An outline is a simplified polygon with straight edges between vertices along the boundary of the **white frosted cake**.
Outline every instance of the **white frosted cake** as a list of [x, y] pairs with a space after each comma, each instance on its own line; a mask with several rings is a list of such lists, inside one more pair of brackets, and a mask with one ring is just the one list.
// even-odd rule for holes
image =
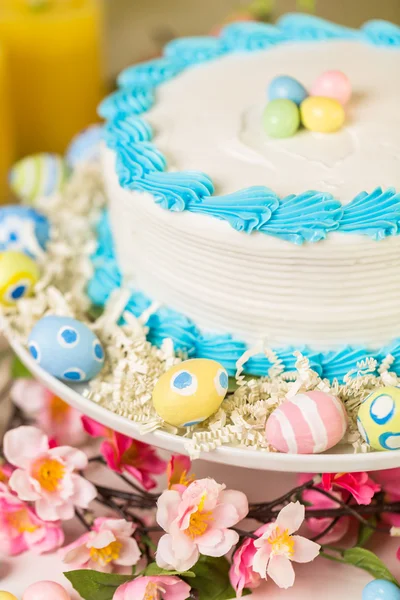
[[[301, 349], [317, 372], [330, 379], [344, 377], [363, 357], [393, 354], [395, 370], [400, 373], [400, 192], [400, 28], [382, 21], [369, 22], [356, 31], [311, 17], [289, 14], [275, 26], [240, 22], [226, 27], [218, 38], [186, 38], [169, 43], [162, 58], [127, 69], [119, 79], [120, 89], [101, 104], [100, 113], [106, 120], [103, 165], [110, 209], [99, 229], [99, 249], [95, 258], [96, 273], [89, 290], [94, 303], [104, 304], [115, 287], [126, 286], [133, 292], [127, 308], [137, 315], [154, 302], [159, 306], [149, 319], [149, 339], [158, 345], [168, 336], [186, 356], [215, 358], [234, 374], [236, 362], [248, 349], [254, 351], [244, 370], [255, 375], [266, 375], [271, 365], [269, 347], [289, 370], [294, 366], [293, 350]], [[318, 76], [329, 70], [344, 72], [351, 83], [352, 97], [346, 108], [346, 121], [336, 133], [321, 133], [302, 128], [290, 137], [277, 139], [266, 135], [262, 121], [269, 83], [278, 75], [292, 76], [309, 90]]]

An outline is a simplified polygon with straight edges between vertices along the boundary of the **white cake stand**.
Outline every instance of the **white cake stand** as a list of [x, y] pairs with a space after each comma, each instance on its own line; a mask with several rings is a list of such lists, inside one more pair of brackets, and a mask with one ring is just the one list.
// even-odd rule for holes
[[[400, 450], [385, 452], [374, 452], [363, 454], [355, 454], [351, 446], [340, 445], [327, 453], [315, 455], [301, 455], [272, 453], [249, 449], [223, 446], [209, 452], [205, 452], [200, 456], [203, 460], [251, 469], [297, 473], [348, 472], [381, 470], [400, 467]], [[158, 447], [176, 453], [187, 454], [184, 437], [171, 434], [160, 430], [150, 433], [142, 434], [138, 425], [125, 418], [115, 414], [83, 396], [84, 384], [67, 384], [58, 380], [42, 369], [33, 359], [23, 345], [14, 340], [10, 340], [11, 346], [22, 362], [28, 369], [42, 384], [77, 410], [100, 423], [135, 439], [139, 439]]]

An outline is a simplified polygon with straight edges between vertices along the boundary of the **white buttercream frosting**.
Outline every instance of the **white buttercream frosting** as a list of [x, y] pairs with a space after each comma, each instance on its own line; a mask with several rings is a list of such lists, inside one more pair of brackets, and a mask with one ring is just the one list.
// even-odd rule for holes
[[[250, 54], [233, 54], [190, 69], [158, 88], [155, 106], [145, 116], [155, 129], [154, 143], [166, 156], [170, 170], [202, 170], [212, 178], [218, 195], [233, 192], [251, 185], [266, 185], [282, 196], [311, 189], [331, 192], [345, 204], [363, 190], [370, 192], [377, 186], [400, 188], [400, 118], [398, 113], [400, 53], [391, 49], [373, 47], [353, 41], [335, 41], [316, 44], [289, 44]], [[378, 242], [362, 236], [331, 233], [326, 241], [300, 246], [259, 233], [248, 234], [235, 231], [229, 224], [212, 217], [188, 212], [174, 213], [160, 208], [149, 193], [130, 192], [120, 187], [115, 170], [114, 151], [103, 149], [105, 178], [110, 198], [110, 212], [119, 262], [126, 279], [150, 296], [190, 317], [205, 331], [228, 332], [250, 343], [263, 339], [272, 346], [307, 344], [316, 349], [329, 349], [345, 344], [360, 344], [377, 347], [400, 335], [400, 237], [389, 237]], [[286, 140], [269, 140], [261, 130], [260, 117], [265, 101], [268, 82], [277, 74], [293, 75], [308, 87], [319, 74], [328, 69], [342, 69], [352, 81], [354, 97], [349, 107], [346, 125], [339, 133], [326, 136], [303, 131]]]

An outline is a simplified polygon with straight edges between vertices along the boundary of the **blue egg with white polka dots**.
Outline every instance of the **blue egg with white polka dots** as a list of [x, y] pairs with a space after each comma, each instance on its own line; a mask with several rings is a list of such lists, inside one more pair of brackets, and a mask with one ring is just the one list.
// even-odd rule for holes
[[362, 600], [400, 600], [400, 588], [390, 581], [382, 580], [377, 579], [373, 581], [366, 585], [363, 591], [362, 596]]
[[103, 348], [98, 338], [87, 325], [73, 318], [58, 316], [47, 316], [39, 320], [32, 330], [28, 342], [28, 347], [32, 356], [41, 367], [56, 378], [71, 383], [88, 381], [96, 376], [101, 370], [104, 364], [105, 356]]

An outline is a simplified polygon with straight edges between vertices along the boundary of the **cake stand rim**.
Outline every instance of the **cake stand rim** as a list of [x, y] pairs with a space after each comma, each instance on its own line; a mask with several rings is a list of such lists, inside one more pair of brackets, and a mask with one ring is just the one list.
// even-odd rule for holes
[[[202, 452], [199, 458], [206, 461], [255, 470], [297, 473], [323, 473], [369, 471], [382, 470], [400, 467], [400, 450], [385, 452], [358, 453], [350, 452], [301, 455], [265, 452], [248, 448], [241, 448], [226, 446], [220, 446], [214, 450], [206, 452]], [[82, 395], [83, 384], [77, 385], [69, 385], [55, 378], [38, 365], [21, 342], [16, 339], [9, 339], [9, 343], [17, 356], [35, 378], [68, 404], [83, 414], [119, 432], [162, 449], [175, 453], [187, 454], [184, 437], [172, 434], [161, 430], [141, 434], [139, 425], [128, 419], [113, 412]], [[345, 451], [345, 446], [338, 447]]]

